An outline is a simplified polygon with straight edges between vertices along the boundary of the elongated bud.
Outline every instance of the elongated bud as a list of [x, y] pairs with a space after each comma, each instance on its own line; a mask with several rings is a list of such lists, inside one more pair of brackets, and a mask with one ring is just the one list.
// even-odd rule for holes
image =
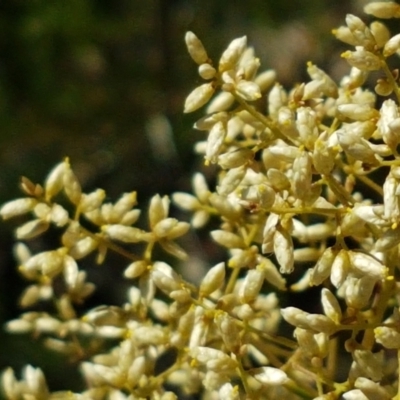
[[388, 349], [400, 349], [400, 334], [397, 329], [390, 327], [381, 326], [374, 329], [375, 338], [377, 342], [381, 344]]
[[316, 265], [312, 270], [310, 284], [313, 285], [319, 285], [322, 283], [330, 276], [332, 265], [338, 252], [331, 247], [327, 248], [319, 259]]
[[396, 18], [400, 18], [400, 5], [392, 1], [385, 2], [383, 1], [374, 2], [367, 4], [364, 8], [364, 12], [372, 15], [378, 18], [387, 19]]
[[247, 41], [247, 37], [243, 35], [243, 37], [235, 39], [230, 43], [228, 47], [223, 53], [220, 59], [219, 64], [219, 71], [222, 72], [230, 70], [235, 68], [236, 63], [238, 62], [246, 47]]
[[222, 230], [216, 230], [211, 232], [211, 235], [214, 240], [215, 241], [219, 244], [230, 249], [233, 248], [244, 248], [245, 244], [242, 238], [235, 234], [234, 233]]
[[200, 108], [207, 103], [214, 93], [215, 89], [213, 83], [206, 83], [200, 86], [199, 86], [192, 91], [188, 96], [185, 101], [184, 109], [184, 113], [190, 113], [195, 111]]
[[225, 278], [225, 263], [222, 262], [216, 265], [209, 270], [203, 279], [202, 284], [201, 282], [199, 293], [201, 297], [205, 297], [211, 294], [221, 287], [224, 282]]
[[230, 169], [224, 177], [223, 177], [219, 186], [217, 186], [217, 191], [221, 196], [226, 196], [234, 191], [239, 185], [243, 179], [246, 173], [247, 168], [245, 166], [241, 166], [236, 168]]
[[64, 183], [64, 176], [65, 172], [68, 167], [68, 160], [67, 160], [60, 163], [55, 167], [53, 169], [49, 174], [46, 180], [44, 187], [46, 195], [46, 199], [49, 200], [61, 191], [63, 187]]
[[350, 65], [364, 71], [373, 71], [378, 70], [382, 67], [381, 61], [378, 56], [370, 52], [365, 50], [365, 49], [361, 47], [354, 51], [348, 51], [344, 52], [341, 56], [347, 60]]
[[337, 324], [339, 324], [341, 320], [342, 316], [342, 314], [340, 306], [336, 298], [331, 291], [326, 288], [323, 288], [321, 294], [321, 300], [323, 308], [325, 315], [329, 317], [331, 320]]
[[1, 217], [6, 220], [7, 219], [27, 213], [33, 209], [37, 203], [37, 200], [32, 198], [21, 198], [6, 203], [1, 207], [0, 212]]
[[117, 225], [103, 225], [102, 229], [110, 238], [124, 242], [129, 243], [136, 243], [142, 241], [147, 241], [151, 239], [151, 234], [144, 231], [140, 229], [134, 227], [130, 227], [116, 224]]
[[284, 384], [290, 381], [285, 372], [277, 368], [269, 367], [263, 367], [258, 369], [257, 369], [253, 375], [255, 379], [264, 384], [272, 386], [279, 386]]
[[195, 62], [200, 65], [207, 62], [208, 60], [208, 56], [206, 51], [202, 43], [194, 33], [190, 31], [188, 31], [185, 36], [185, 40], [188, 51], [190, 55]]
[[400, 50], [400, 34], [398, 34], [390, 38], [390, 39], [385, 45], [383, 51], [383, 55], [386, 57], [388, 57], [392, 55]]
[[289, 233], [284, 229], [280, 226], [278, 226], [275, 232], [273, 242], [274, 248], [274, 252], [280, 266], [280, 273], [291, 273], [294, 268], [293, 243], [292, 239]]

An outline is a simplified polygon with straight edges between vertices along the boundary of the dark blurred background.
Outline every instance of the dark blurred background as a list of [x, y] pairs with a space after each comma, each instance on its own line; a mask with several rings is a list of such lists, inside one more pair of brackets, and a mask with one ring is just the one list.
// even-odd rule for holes
[[[139, 207], [145, 209], [150, 196], [155, 193], [168, 194], [177, 190], [190, 190], [190, 178], [193, 171], [202, 167], [202, 161], [193, 157], [193, 143], [203, 135], [192, 130], [193, 123], [202, 113], [182, 115], [184, 97], [200, 82], [195, 65], [187, 54], [183, 39], [186, 30], [192, 30], [201, 38], [211, 57], [217, 61], [220, 53], [233, 38], [246, 34], [262, 62], [262, 69], [275, 68], [280, 82], [287, 86], [307, 79], [305, 63], [310, 60], [338, 78], [348, 68], [339, 56], [344, 47], [333, 38], [331, 29], [343, 23], [346, 12], [358, 13], [364, 2], [347, 0], [251, 0], [245, 1], [207, 0], [8, 0], [0, 2], [0, 199], [1, 203], [19, 196], [18, 180], [24, 174], [34, 181], [42, 182], [48, 171], [67, 155], [86, 190], [103, 187], [112, 201], [123, 192], [137, 190], [139, 194]], [[0, 331], [0, 370], [11, 364], [18, 372], [25, 363], [43, 366], [53, 390], [80, 389], [80, 381], [60, 357], [52, 357], [27, 336], [11, 336]], [[17, 299], [26, 284], [17, 274], [11, 252], [13, 222], [0, 225], [0, 323], [18, 316]], [[105, 272], [102, 267], [92, 274], [99, 286], [98, 304], [122, 302], [124, 290], [111, 285], [115, 272]]]

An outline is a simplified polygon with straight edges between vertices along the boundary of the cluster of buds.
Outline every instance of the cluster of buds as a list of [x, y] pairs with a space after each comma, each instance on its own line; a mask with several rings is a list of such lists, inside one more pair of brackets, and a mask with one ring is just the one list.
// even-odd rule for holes
[[[193, 194], [178, 192], [170, 196], [152, 196], [147, 213], [147, 229], [141, 225], [136, 192], [124, 193], [115, 203], [105, 202], [106, 195], [102, 188], [85, 194], [67, 158], [53, 169], [42, 186], [23, 178], [22, 187], [25, 197], [5, 203], [0, 210], [3, 219], [31, 215], [31, 219], [17, 228], [15, 252], [21, 275], [31, 283], [21, 295], [20, 306], [28, 310], [5, 326], [11, 333], [29, 333], [42, 340], [45, 347], [78, 361], [87, 387], [82, 393], [52, 392], [40, 370], [27, 365], [19, 382], [10, 368], [3, 372], [2, 385], [6, 399], [150, 399], [171, 400], [192, 395], [207, 399], [369, 400], [399, 398], [400, 315], [399, 311], [400, 199], [400, 98], [399, 73], [388, 59], [400, 55], [400, 34], [392, 35], [384, 23], [376, 20], [369, 24], [354, 15], [346, 16], [346, 25], [333, 31], [337, 38], [353, 47], [341, 55], [350, 65], [350, 72], [338, 83], [310, 61], [306, 67], [310, 80], [285, 91], [273, 70], [259, 72], [260, 62], [244, 36], [232, 41], [215, 64], [198, 37], [190, 31], [184, 36], [188, 50], [204, 82], [192, 91], [185, 101], [184, 112], [191, 113], [206, 105], [206, 115], [195, 123], [195, 128], [208, 134], [194, 149], [218, 170], [214, 189], [199, 172], [193, 176]], [[79, 261], [94, 252], [98, 264], [103, 264], [110, 250], [126, 258], [125, 278], [131, 281], [125, 305], [101, 306], [82, 312], [79, 307], [96, 288], [88, 281]], [[159, 247], [190, 269], [191, 258], [176, 241], [189, 230], [204, 227], [212, 219], [211, 239], [226, 252], [226, 258], [209, 268], [200, 282], [191, 282], [178, 274], [172, 260], [164, 261], [154, 249]], [[25, 242], [46, 234], [53, 225], [60, 234], [60, 247], [32, 254]], [[379, 19], [400, 18], [400, 4], [389, 1], [366, 4], [365, 12]], [[306, 292], [311, 287], [319, 292], [320, 304], [290, 304], [288, 293]], [[189, 224], [170, 216], [170, 202], [193, 215]], [[364, 85], [372, 71], [380, 73], [373, 90]]]

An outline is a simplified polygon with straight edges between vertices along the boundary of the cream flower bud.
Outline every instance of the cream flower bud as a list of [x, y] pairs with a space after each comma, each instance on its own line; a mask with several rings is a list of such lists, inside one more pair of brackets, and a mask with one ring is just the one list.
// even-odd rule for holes
[[226, 125], [223, 121], [218, 121], [212, 128], [209, 133], [208, 139], [207, 140], [207, 144], [205, 157], [208, 162], [215, 163], [217, 162], [219, 153], [220, 153], [226, 134]]
[[63, 261], [63, 268], [64, 278], [66, 283], [69, 288], [73, 288], [76, 287], [78, 276], [79, 271], [78, 266], [76, 262], [71, 256], [67, 255], [65, 255]]
[[[354, 386], [362, 391], [363, 394], [366, 395], [368, 399], [390, 400], [392, 397], [387, 390], [378, 383], [364, 377], [358, 377], [355, 382]], [[381, 379], [375, 379], [378, 381]]]
[[383, 51], [383, 53], [384, 57], [388, 57], [392, 55], [400, 50], [400, 34], [397, 34], [389, 39], [389, 40], [385, 45]]
[[384, 218], [390, 221], [396, 221], [400, 214], [398, 194], [399, 182], [398, 178], [395, 175], [394, 169], [392, 168], [383, 185], [383, 190], [384, 212]]
[[310, 285], [319, 285], [325, 281], [330, 275], [332, 266], [336, 256], [337, 251], [331, 247], [329, 247], [324, 251], [322, 255], [319, 259], [316, 265], [312, 270], [310, 281]]
[[328, 343], [329, 343], [327, 335], [324, 333], [316, 333], [312, 331], [300, 328], [295, 328], [294, 334], [302, 351], [310, 357], [325, 357], [327, 353], [328, 349]]
[[290, 324], [303, 329], [312, 329], [319, 332], [323, 332], [329, 334], [333, 333], [335, 329], [335, 325], [333, 321], [327, 317], [323, 315], [317, 314], [310, 314], [295, 307], [288, 307], [280, 310], [284, 319]]
[[215, 321], [218, 328], [220, 332], [225, 345], [228, 351], [237, 352], [241, 345], [241, 341], [239, 335], [239, 330], [237, 325], [234, 319], [227, 314], [227, 313], [223, 311], [218, 311], [215, 317]]
[[340, 27], [332, 30], [332, 32], [338, 40], [351, 45], [355, 47], [358, 43], [357, 39], [354, 36], [350, 29], [346, 26], [342, 26]]
[[350, 30], [357, 41], [357, 44], [364, 47], [364, 48], [372, 50], [376, 43], [374, 37], [369, 29], [361, 19], [354, 15], [348, 14], [346, 17], [346, 22]]
[[371, 400], [365, 395], [364, 395], [362, 391], [358, 389], [353, 389], [355, 390], [351, 390], [343, 394], [343, 398], [346, 400]]
[[298, 157], [294, 160], [293, 167], [294, 174], [293, 177], [293, 189], [295, 194], [297, 198], [302, 200], [306, 199], [309, 194], [311, 190], [312, 174], [312, 164], [310, 154], [306, 151], [302, 151]]
[[274, 245], [274, 252], [280, 267], [280, 273], [291, 273], [294, 268], [293, 245], [292, 239], [289, 233], [284, 229], [280, 226], [278, 226], [275, 232], [273, 241]]
[[217, 209], [218, 213], [229, 219], [237, 219], [240, 215], [242, 210], [240, 206], [237, 202], [231, 202], [227, 197], [223, 196], [214, 193], [210, 195], [209, 200], [212, 206]]
[[371, 297], [374, 288], [376, 283], [376, 279], [368, 276], [364, 276], [359, 279], [352, 277], [349, 275], [341, 288], [344, 288], [344, 295], [347, 305], [356, 309], [361, 309], [367, 305]]
[[207, 202], [210, 195], [210, 191], [204, 176], [200, 173], [195, 173], [193, 176], [192, 181], [194, 193], [199, 200], [204, 203]]
[[215, 241], [222, 246], [223, 246], [229, 249], [234, 248], [244, 248], [245, 244], [242, 238], [234, 233], [223, 230], [215, 230], [211, 232], [211, 236], [213, 239]]
[[65, 172], [69, 167], [69, 163], [67, 159], [59, 164], [51, 171], [46, 179], [44, 187], [46, 195], [46, 199], [49, 200], [56, 195], [62, 190], [64, 183], [64, 176]]
[[34, 238], [45, 232], [46, 232], [49, 227], [49, 223], [40, 219], [35, 219], [24, 224], [18, 228], [16, 230], [16, 238], [21, 240]]
[[265, 274], [263, 270], [253, 269], [248, 271], [245, 279], [239, 290], [239, 298], [242, 303], [250, 303], [256, 299], [259, 294], [265, 279]]
[[328, 175], [332, 170], [334, 166], [335, 162], [335, 154], [332, 148], [327, 144], [328, 138], [328, 133], [325, 131], [318, 137], [314, 144], [314, 148], [312, 156], [313, 165], [318, 172], [322, 174]]
[[117, 224], [115, 225], [106, 225], [102, 226], [102, 231], [108, 235], [112, 239], [128, 243], [136, 243], [142, 241], [149, 241], [151, 238], [151, 234], [144, 231], [138, 228], [132, 227]]
[[237, 385], [233, 387], [231, 383], [226, 383], [221, 386], [221, 387], [218, 392], [219, 398], [227, 400], [239, 400], [240, 398], [239, 388]]
[[[381, 107], [380, 112], [380, 118], [377, 124], [377, 126], [386, 144], [392, 149], [396, 149], [398, 144], [400, 141], [400, 131], [392, 128], [396, 128], [396, 126], [392, 124], [395, 120], [399, 118], [399, 112], [396, 104], [393, 100], [389, 99], [384, 101]], [[400, 41], [400, 34], [399, 39]]]
[[284, 106], [279, 109], [278, 114], [278, 121], [279, 127], [284, 135], [293, 139], [298, 138], [299, 134], [295, 122], [295, 116], [294, 112], [291, 108]]
[[141, 213], [141, 211], [137, 209], [133, 209], [129, 211], [120, 216], [122, 217], [119, 220], [120, 224], [129, 226], [135, 224], [137, 221]]
[[285, 162], [292, 162], [296, 157], [300, 156], [300, 152], [298, 148], [293, 146], [289, 146], [287, 145], [284, 144], [280, 145], [273, 145], [268, 148], [269, 152], [278, 159]]
[[233, 95], [229, 92], [222, 91], [216, 95], [209, 103], [206, 110], [207, 114], [211, 114], [214, 113], [228, 110], [232, 105], [235, 101], [235, 99]]
[[380, 1], [367, 4], [364, 8], [364, 12], [372, 15], [378, 18], [386, 19], [395, 18], [400, 18], [400, 5], [392, 1]]
[[9, 332], [12, 333], [17, 333], [19, 334], [31, 332], [34, 328], [33, 322], [23, 319], [14, 319], [16, 320], [12, 320], [8, 321], [5, 325], [5, 329]]
[[400, 333], [397, 329], [390, 327], [381, 326], [374, 329], [375, 338], [377, 342], [381, 344], [388, 349], [400, 349]]
[[124, 272], [124, 276], [131, 279], [135, 278], [143, 274], [147, 269], [148, 264], [143, 260], [138, 260], [140, 261], [135, 261], [132, 263], [128, 265]]
[[367, 141], [363, 138], [356, 135], [351, 132], [342, 130], [341, 129], [336, 132], [340, 145], [345, 152], [356, 159], [361, 161], [367, 163], [374, 165], [377, 161], [374, 151], [370, 148]]
[[287, 94], [286, 92], [281, 85], [277, 83], [274, 86], [271, 90], [268, 95], [268, 110], [269, 114], [273, 117], [277, 116], [279, 111], [282, 106], [287, 105]]
[[130, 365], [128, 370], [127, 377], [128, 384], [132, 387], [133, 387], [138, 383], [140, 378], [145, 374], [146, 370], [146, 360], [145, 356], [139, 356], [133, 361], [132, 365]]
[[254, 82], [242, 80], [236, 84], [235, 88], [235, 92], [246, 101], [254, 101], [260, 98], [261, 98], [261, 94], [259, 86]]
[[330, 318], [331, 320], [337, 324], [339, 324], [341, 320], [342, 316], [342, 314], [340, 306], [336, 298], [331, 291], [326, 288], [323, 288], [321, 292], [321, 301], [324, 312], [324, 314]]
[[177, 192], [172, 195], [173, 202], [181, 208], [185, 210], [193, 211], [201, 207], [201, 204], [196, 197], [190, 194], [181, 192]]
[[63, 181], [64, 189], [65, 193], [69, 199], [74, 205], [78, 205], [78, 204], [80, 200], [82, 191], [81, 190], [81, 186], [76, 176], [69, 165], [68, 166], [65, 170], [63, 177]]
[[387, 42], [390, 38], [390, 33], [387, 27], [382, 23], [378, 21], [373, 21], [370, 25], [370, 29], [375, 38], [378, 48], [382, 48]]
[[184, 109], [184, 113], [190, 113], [195, 111], [200, 108], [207, 103], [214, 93], [215, 88], [213, 83], [206, 83], [200, 86], [199, 86], [192, 91], [188, 96], [185, 101]]
[[359, 252], [352, 251], [348, 251], [349, 258], [353, 271], [355, 270], [362, 274], [374, 279], [385, 279], [387, 275], [388, 271], [386, 267], [379, 261], [375, 258], [367, 254]]
[[378, 56], [368, 51], [361, 47], [356, 47], [356, 51], [353, 52], [349, 51], [344, 52], [341, 56], [347, 60], [350, 65], [364, 71], [373, 71], [381, 69], [381, 61]]
[[33, 210], [37, 203], [37, 200], [32, 198], [21, 198], [6, 203], [1, 207], [0, 212], [1, 217], [6, 220], [7, 219], [27, 213]]
[[215, 77], [216, 73], [216, 69], [211, 65], [207, 63], [203, 63], [205, 64], [201, 64], [198, 69], [199, 74], [203, 79], [208, 80], [209, 80]]
[[254, 81], [259, 87], [261, 92], [263, 92], [269, 89], [273, 84], [276, 80], [276, 74], [275, 70], [266, 70], [255, 77]]
[[247, 37], [243, 35], [243, 37], [235, 39], [229, 44], [227, 48], [223, 53], [219, 61], [219, 71], [222, 72], [227, 71], [231, 69], [234, 69], [236, 65], [243, 53], [246, 47], [247, 41]]
[[286, 190], [290, 188], [290, 182], [286, 175], [282, 172], [279, 170], [274, 168], [270, 168], [267, 172], [267, 177], [270, 183], [273, 187], [279, 191]]
[[338, 109], [339, 115], [348, 118], [359, 121], [367, 121], [379, 117], [379, 112], [369, 104], [340, 104], [337, 109]]
[[84, 213], [89, 212], [94, 210], [100, 207], [106, 195], [106, 192], [102, 189], [98, 189], [93, 192], [88, 194], [82, 194], [79, 204], [79, 208], [83, 214]]
[[55, 223], [56, 226], [60, 227], [64, 226], [68, 223], [69, 217], [67, 210], [62, 207], [62, 206], [58, 204], [54, 204], [51, 209], [50, 215], [51, 221]]
[[207, 347], [198, 346], [190, 349], [190, 356], [197, 360], [199, 362], [206, 365], [207, 369], [219, 372], [232, 370], [236, 368], [237, 362], [225, 353], [223, 351]]
[[223, 285], [225, 278], [225, 263], [223, 262], [216, 265], [209, 270], [203, 279], [200, 286], [199, 293], [201, 297], [206, 297], [208, 296], [217, 290]]
[[277, 368], [269, 367], [263, 367], [258, 369], [252, 374], [255, 379], [262, 383], [266, 385], [273, 386], [279, 386], [289, 382], [289, 378], [287, 376], [285, 372]]
[[224, 169], [231, 169], [239, 167], [246, 163], [252, 159], [255, 153], [251, 150], [246, 148], [239, 148], [220, 155], [218, 157], [218, 164]]
[[340, 250], [333, 262], [331, 268], [331, 272], [330, 279], [333, 285], [338, 288], [342, 285], [346, 278], [350, 267], [350, 260], [348, 254], [346, 250]]
[[135, 341], [140, 345], [157, 345], [166, 344], [168, 339], [167, 336], [166, 331], [162, 328], [158, 326], [138, 326], [133, 329], [132, 336]]
[[181, 222], [174, 218], [166, 218], [156, 224], [153, 230], [157, 237], [162, 238], [166, 237], [171, 240], [183, 235], [189, 230], [190, 224], [185, 222]]
[[376, 241], [375, 246], [375, 250], [380, 252], [389, 250], [396, 246], [400, 243], [400, 227], [398, 227], [394, 229], [389, 229]]
[[[380, 381], [383, 376], [383, 369], [382, 371], [383, 363], [383, 353], [381, 352], [377, 353], [373, 353], [369, 350], [363, 350], [359, 349], [354, 351], [353, 356], [355, 361], [362, 370], [365, 376], [374, 380], [375, 381]], [[356, 387], [361, 388], [360, 385]]]
[[166, 218], [167, 218], [169, 209], [169, 198], [165, 195], [162, 199], [161, 196], [157, 194], [157, 195], [153, 196], [150, 201], [149, 212], [148, 211], [149, 217], [150, 227], [153, 228], [157, 223]]
[[227, 173], [222, 179], [220, 183], [217, 187], [217, 193], [223, 196], [226, 196], [234, 191], [239, 185], [243, 179], [246, 173], [247, 167], [245, 166], [241, 166], [236, 168], [230, 169]]
[[188, 31], [185, 36], [185, 40], [188, 51], [190, 55], [195, 62], [200, 65], [207, 62], [208, 60], [208, 56], [206, 51], [202, 43], [194, 33], [190, 31]]
[[69, 253], [74, 259], [79, 259], [84, 257], [89, 254], [93, 251], [98, 247], [98, 242], [94, 239], [90, 237], [86, 237], [76, 242], [74, 246], [70, 248]]
[[315, 112], [308, 107], [299, 107], [297, 110], [296, 126], [299, 133], [300, 137], [307, 148], [313, 148], [315, 142], [319, 134], [318, 129], [318, 125], [317, 116]]
[[163, 272], [159, 270], [154, 270], [154, 268], [151, 272], [151, 277], [157, 287], [162, 291], [168, 295], [172, 292], [181, 289], [181, 284], [180, 280], [177, 280], [169, 276]]
[[[308, 61], [307, 66], [307, 71], [309, 75], [314, 81], [318, 81], [322, 83], [320, 89], [323, 94], [327, 96], [336, 98], [338, 95], [338, 88], [336, 84], [331, 77], [322, 70], [315, 65]], [[306, 94], [303, 95], [306, 97]]]

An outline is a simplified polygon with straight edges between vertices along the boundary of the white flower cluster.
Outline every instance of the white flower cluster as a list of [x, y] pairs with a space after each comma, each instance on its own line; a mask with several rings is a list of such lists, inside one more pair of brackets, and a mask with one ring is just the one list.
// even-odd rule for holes
[[[169, 217], [170, 197], [154, 195], [147, 211], [148, 229], [139, 228], [136, 192], [125, 193], [114, 203], [106, 203], [104, 190], [84, 193], [67, 159], [54, 168], [42, 187], [23, 177], [22, 188], [26, 196], [3, 205], [0, 215], [6, 219], [30, 213], [33, 218], [16, 229], [17, 245], [15, 250], [21, 274], [32, 283], [21, 296], [20, 306], [29, 310], [6, 326], [12, 333], [31, 333], [51, 349], [78, 360], [88, 388], [82, 393], [50, 392], [41, 371], [28, 365], [19, 382], [10, 368], [3, 373], [2, 386], [6, 399], [152, 399], [169, 400], [192, 394], [205, 399], [264, 399], [367, 400], [400, 398], [399, 362], [400, 348], [399, 277], [400, 260], [400, 94], [398, 69], [392, 70], [390, 58], [400, 56], [400, 34], [393, 35], [380, 20], [367, 25], [361, 18], [348, 14], [345, 25], [333, 31], [337, 38], [354, 47], [342, 54], [352, 69], [338, 84], [311, 61], [306, 67], [310, 80], [286, 91], [276, 80], [275, 71], [259, 72], [260, 63], [244, 37], [232, 40], [215, 65], [195, 33], [187, 32], [185, 39], [190, 56], [198, 66], [199, 76], [206, 81], [193, 90], [186, 99], [184, 113], [191, 113], [207, 104], [206, 113], [194, 126], [208, 136], [196, 145], [196, 151], [204, 155], [205, 163], [218, 165], [216, 188], [210, 188], [204, 176], [197, 172], [193, 178], [193, 193], [173, 193], [172, 202], [193, 214], [191, 224]], [[124, 275], [132, 281], [127, 303], [120, 306], [99, 306], [80, 316], [78, 307], [94, 290], [77, 261], [94, 252], [100, 265], [110, 251], [117, 252], [128, 260]], [[211, 267], [197, 286], [181, 277], [172, 266], [156, 257], [155, 246], [184, 261], [189, 257], [175, 241], [190, 229], [204, 227], [212, 217], [220, 225], [209, 233], [214, 241], [227, 251], [227, 259]], [[46, 233], [52, 225], [61, 233], [60, 247], [32, 255], [25, 242]], [[400, 4], [388, 1], [368, 3], [364, 11], [380, 19], [400, 18]], [[319, 305], [290, 304], [284, 293], [305, 291], [311, 286], [320, 287]], [[374, 91], [363, 85], [374, 70], [379, 72]], [[282, 319], [293, 327], [293, 337], [285, 337]], [[170, 365], [158, 368], [166, 354], [171, 360]], [[111, 339], [119, 343], [109, 351], [105, 344]], [[295, 271], [296, 278], [287, 283], [285, 275]], [[281, 309], [278, 298], [283, 298], [287, 306]], [[40, 302], [42, 311], [33, 311]]]

